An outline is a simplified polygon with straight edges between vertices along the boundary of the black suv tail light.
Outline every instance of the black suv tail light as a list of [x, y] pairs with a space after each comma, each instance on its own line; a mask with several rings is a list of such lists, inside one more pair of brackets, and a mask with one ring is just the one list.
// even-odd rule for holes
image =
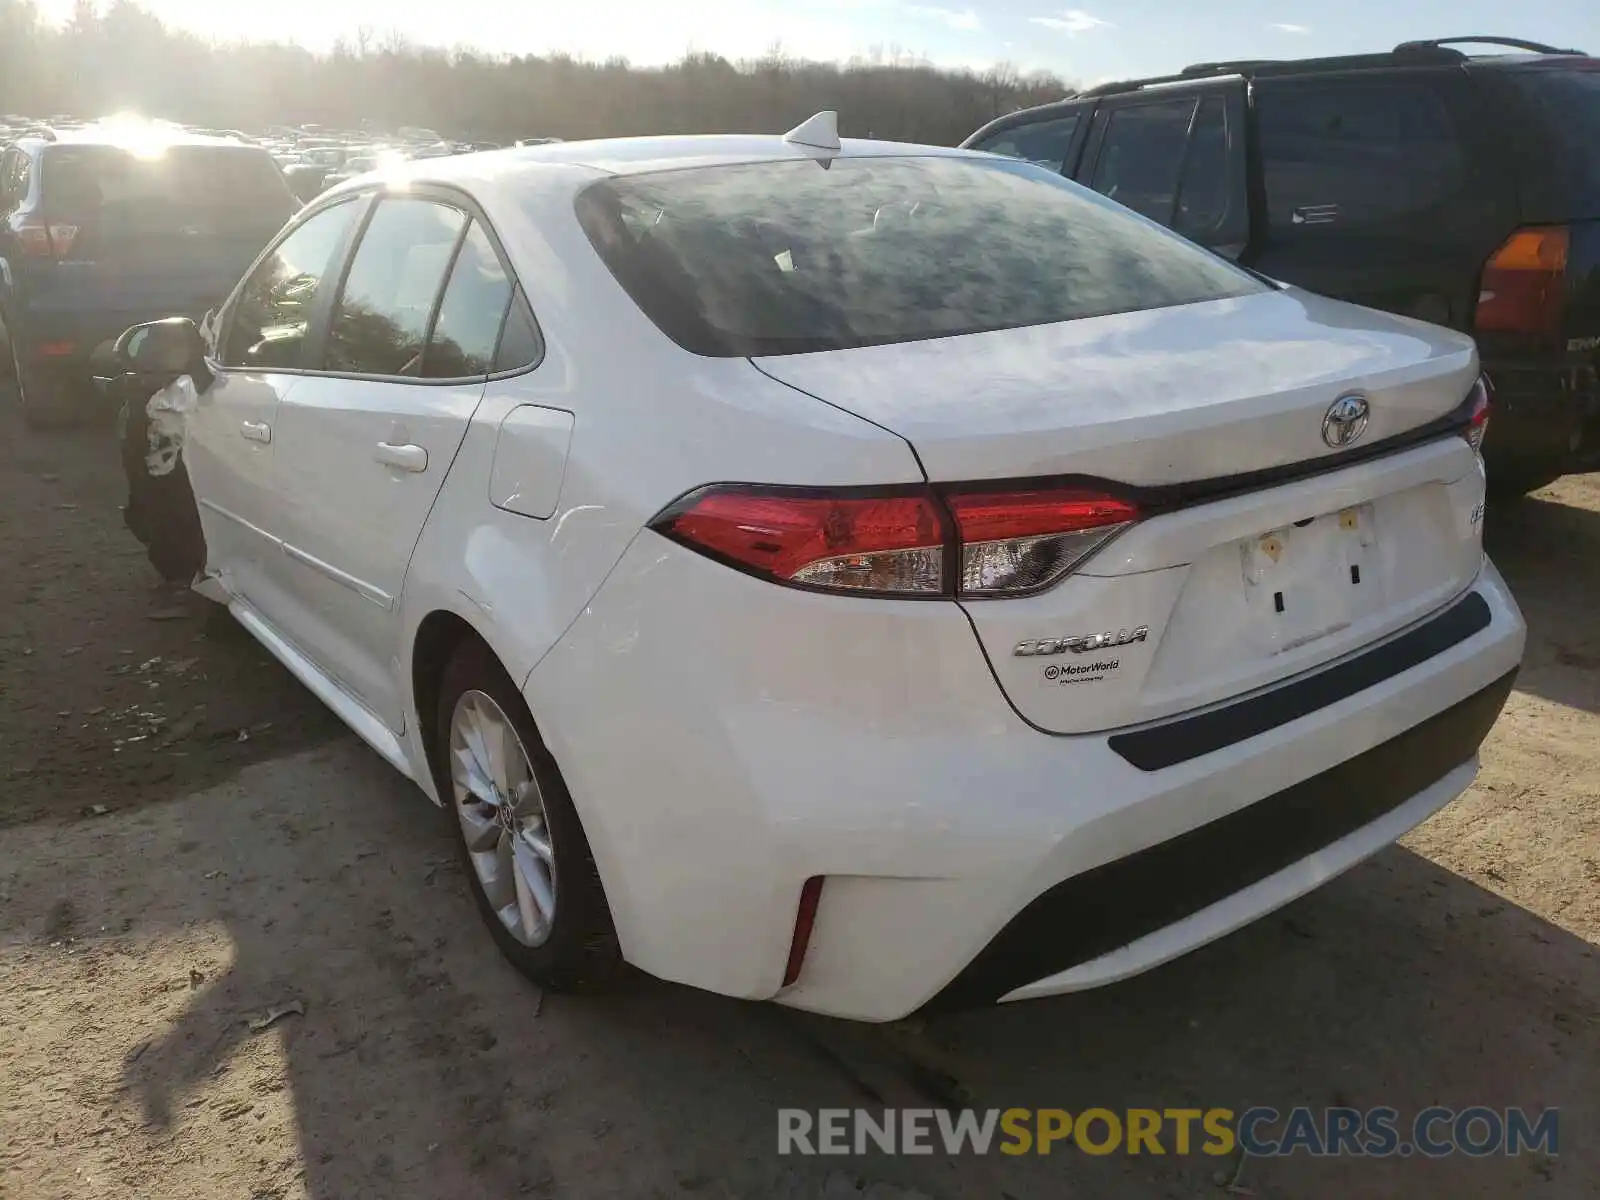
[[1474, 326], [1480, 332], [1498, 332], [1553, 337], [1559, 334], [1563, 309], [1570, 234], [1565, 225], [1523, 228], [1512, 234], [1486, 263], [1482, 276]]
[[14, 231], [24, 256], [59, 259], [69, 257], [77, 240], [80, 229], [78, 224], [48, 221], [37, 218], [29, 218], [16, 225]]

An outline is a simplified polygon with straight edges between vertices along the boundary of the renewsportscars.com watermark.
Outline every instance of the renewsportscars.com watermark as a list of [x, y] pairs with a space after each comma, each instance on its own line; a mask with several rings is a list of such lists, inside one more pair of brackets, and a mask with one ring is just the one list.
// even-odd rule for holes
[[1420, 1110], [1407, 1120], [1395, 1108], [1297, 1107], [1285, 1113], [1265, 1106], [1237, 1111], [1224, 1108], [1113, 1109], [1091, 1108], [1075, 1112], [1062, 1109], [779, 1109], [778, 1152], [783, 1155], [962, 1154], [1048, 1155], [1059, 1146], [1090, 1155], [1231, 1155], [1237, 1150], [1250, 1157], [1280, 1157], [1302, 1153], [1314, 1157], [1422, 1157], [1558, 1154], [1559, 1110], [1551, 1107], [1535, 1114], [1523, 1109], [1476, 1106], [1457, 1110], [1438, 1106]]

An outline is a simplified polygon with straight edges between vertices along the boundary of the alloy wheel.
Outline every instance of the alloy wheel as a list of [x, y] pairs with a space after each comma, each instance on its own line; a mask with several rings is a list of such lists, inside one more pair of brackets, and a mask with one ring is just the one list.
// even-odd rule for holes
[[449, 747], [453, 800], [469, 857], [487, 900], [508, 932], [521, 944], [536, 948], [549, 940], [556, 914], [557, 886], [555, 852], [543, 799], [529, 755], [509, 718], [493, 698], [481, 691], [469, 690], [457, 699], [451, 723]]

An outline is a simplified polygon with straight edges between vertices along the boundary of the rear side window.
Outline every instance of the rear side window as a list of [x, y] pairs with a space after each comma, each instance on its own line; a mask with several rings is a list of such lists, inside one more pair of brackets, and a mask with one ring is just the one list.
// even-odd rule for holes
[[1367, 227], [1403, 220], [1414, 221], [1450, 200], [1464, 184], [1464, 162], [1458, 138], [1445, 103], [1426, 84], [1378, 80], [1275, 84], [1258, 88], [1256, 105], [1270, 228], [1280, 231]]
[[229, 321], [221, 362], [227, 366], [248, 369], [300, 369], [309, 365], [304, 358], [310, 319], [335, 257], [365, 206], [352, 200], [326, 209], [305, 220], [266, 255], [244, 284]]
[[512, 292], [511, 282], [481, 224], [474, 222], [458, 253], [446, 287], [424, 361], [425, 378], [457, 378], [487, 374], [493, 367], [496, 347]]
[[333, 314], [324, 366], [329, 371], [390, 376], [420, 376], [425, 336], [455, 248], [467, 219], [459, 209], [427, 200], [391, 197], [381, 201], [361, 237]]
[[1542, 67], [1503, 72], [1539, 116], [1545, 139], [1554, 152], [1542, 166], [1566, 181], [1570, 194], [1568, 217], [1600, 213], [1600, 62], [1589, 61], [1580, 66]]
[[1171, 224], [1178, 196], [1178, 185], [1196, 102], [1192, 96], [1166, 102], [1145, 104], [1112, 110], [1090, 184], [1098, 192], [1162, 224]]
[[1237, 237], [1241, 242], [1247, 233], [1244, 184], [1243, 140], [1230, 129], [1228, 104], [1222, 95], [1205, 96], [1195, 117], [1184, 161], [1184, 166], [1172, 228], [1190, 238], [1206, 243]]
[[952, 156], [775, 162], [618, 177], [589, 186], [577, 199], [578, 216], [594, 248], [640, 308], [669, 336], [694, 353], [717, 356], [800, 353], [974, 333], [1238, 296], [1265, 290], [1254, 278], [1182, 240], [1138, 221], [1075, 185], [1030, 164]]
[[139, 154], [118, 147], [90, 145], [55, 145], [42, 152], [41, 199], [46, 210], [67, 215], [93, 217], [101, 227], [131, 234], [168, 232], [177, 229], [223, 232], [281, 224], [297, 207], [284, 179], [271, 157], [259, 148], [242, 146], [174, 146], [159, 153]]
[[544, 354], [544, 346], [540, 332], [528, 307], [525, 295], [519, 289], [514, 297], [503, 328], [494, 367], [497, 372], [523, 369], [541, 361]]
[[1061, 171], [1080, 121], [1080, 114], [1074, 113], [1064, 117], [1010, 127], [975, 144], [970, 148], [1020, 159], [1057, 172]]

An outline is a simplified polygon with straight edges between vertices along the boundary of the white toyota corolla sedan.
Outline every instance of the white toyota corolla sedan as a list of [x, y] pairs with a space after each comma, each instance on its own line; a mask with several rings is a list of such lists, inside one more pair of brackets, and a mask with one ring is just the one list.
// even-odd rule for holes
[[957, 150], [836, 139], [825, 115], [786, 137], [695, 137], [565, 144], [414, 163], [324, 194], [283, 230], [203, 334], [184, 321], [130, 330], [119, 350], [132, 372], [188, 371], [150, 410], [180, 436], [207, 551], [199, 583], [397, 769], [453, 814], [479, 908], [504, 953], [552, 988], [599, 983], [626, 962], [670, 981], [862, 1019], [1086, 989], [1154, 967], [1272, 911], [1384, 847], [1465, 789], [1519, 666], [1525, 625], [1481, 543], [1488, 396], [1472, 341], [1450, 331], [1320, 298], [1255, 276], [1036, 166]]

